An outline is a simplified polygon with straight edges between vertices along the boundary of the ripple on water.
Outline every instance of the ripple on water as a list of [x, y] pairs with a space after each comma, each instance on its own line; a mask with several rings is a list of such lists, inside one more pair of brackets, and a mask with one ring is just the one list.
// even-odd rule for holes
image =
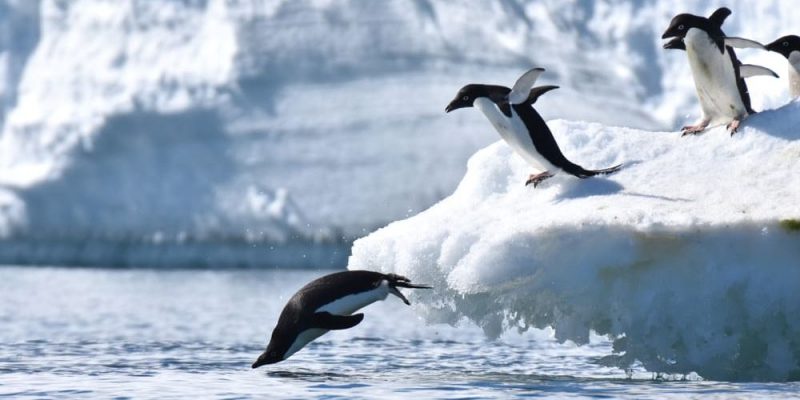
[[[14, 324], [0, 328], [0, 395], [21, 398], [156, 398], [160, 399], [209, 398], [374, 398], [378, 397], [475, 398], [548, 395], [558, 397], [579, 396], [657, 398], [691, 396], [782, 398], [795, 395], [800, 389], [797, 384], [733, 384], [698, 381], [658, 382], [639, 369], [629, 381], [624, 372], [597, 363], [608, 350], [608, 342], [583, 347], [559, 344], [543, 334], [504, 337], [496, 341], [487, 341], [478, 327], [424, 326], [411, 309], [392, 299], [364, 310], [368, 317], [353, 330], [331, 332], [282, 363], [253, 370], [249, 366], [263, 348], [286, 298], [320, 272], [254, 271], [209, 271], [198, 278], [195, 271], [131, 271], [51, 269], [42, 277], [43, 270], [27, 268], [0, 268], [0, 282], [14, 282], [0, 293], [0, 315]], [[51, 293], [42, 298], [34, 293]]]

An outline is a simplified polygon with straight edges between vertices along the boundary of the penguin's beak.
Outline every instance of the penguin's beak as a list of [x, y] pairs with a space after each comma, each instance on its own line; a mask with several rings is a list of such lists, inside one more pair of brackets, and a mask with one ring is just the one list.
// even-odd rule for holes
[[781, 38], [766, 45], [765, 48], [766, 50], [776, 52], [781, 54], [784, 55], [784, 54], [781, 50], [782, 46], [781, 45], [783, 41], [782, 38]]
[[682, 34], [681, 36], [680, 31], [678, 28], [679, 23], [675, 21], [672, 21], [669, 26], [662, 35], [661, 39], [666, 39], [674, 37], [678, 37], [682, 38]]
[[445, 112], [448, 113], [454, 110], [467, 107], [472, 107], [472, 101], [464, 100], [464, 96], [457, 95], [455, 99], [450, 102], [445, 109]]
[[663, 48], [666, 49], [685, 49], [685, 44], [683, 43], [683, 39], [678, 37], [674, 37], [673, 39], [668, 42], [664, 43]]
[[406, 305], [410, 305], [410, 301], [395, 287], [394, 286], [390, 286], [389, 288], [389, 292], [400, 298]]

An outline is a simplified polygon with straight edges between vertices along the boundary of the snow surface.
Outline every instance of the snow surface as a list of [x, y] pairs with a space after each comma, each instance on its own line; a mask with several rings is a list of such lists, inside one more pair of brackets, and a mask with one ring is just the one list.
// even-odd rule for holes
[[650, 371], [697, 374], [715, 380], [800, 380], [800, 272], [800, 155], [800, 103], [796, 102], [775, 110], [759, 113], [747, 119], [739, 133], [731, 137], [720, 127], [700, 136], [682, 138], [676, 132], [654, 132], [559, 120], [549, 123], [567, 158], [593, 169], [624, 162], [623, 170], [606, 178], [578, 179], [563, 173], [535, 188], [523, 186], [531, 168], [502, 141], [482, 149], [469, 160], [467, 172], [453, 195], [413, 217], [393, 223], [355, 242], [348, 268], [395, 272], [434, 286], [434, 291], [412, 293], [427, 321], [453, 323], [465, 317], [482, 327], [489, 337], [498, 337], [504, 330], [552, 327], [558, 340], [586, 344], [592, 330], [613, 339], [615, 352], [603, 361], [623, 368], [638, 360]]
[[[460, 86], [473, 81], [511, 85], [520, 73], [537, 65], [547, 69], [541, 83], [562, 86], [537, 107], [549, 118], [563, 118], [650, 129], [666, 129], [694, 121], [699, 113], [684, 53], [661, 50], [660, 34], [674, 14], [683, 10], [707, 15], [713, 8], [702, 1], [608, 0], [581, 2], [508, 0], [499, 2], [401, 0], [372, 3], [360, 1], [244, 0], [173, 1], [93, 0], [0, 0], [0, 217], [0, 261], [34, 262], [30, 255], [57, 263], [105, 259], [84, 254], [86, 246], [101, 246], [88, 252], [119, 255], [104, 262], [128, 265], [140, 250], [121, 255], [116, 249], [142, 243], [259, 246], [292, 242], [336, 245], [429, 207], [452, 191], [463, 174], [467, 157], [498, 137], [478, 113], [444, 114], [443, 109]], [[726, 32], [766, 42], [795, 30], [800, 11], [792, 1], [737, 1], [726, 4], [735, 11], [725, 25]], [[757, 78], [749, 80], [755, 108], [775, 108], [789, 99], [785, 79]], [[755, 49], [738, 51], [743, 61], [786, 71], [784, 58]], [[33, 247], [63, 246], [65, 252], [49, 255], [8, 243], [41, 244]]]

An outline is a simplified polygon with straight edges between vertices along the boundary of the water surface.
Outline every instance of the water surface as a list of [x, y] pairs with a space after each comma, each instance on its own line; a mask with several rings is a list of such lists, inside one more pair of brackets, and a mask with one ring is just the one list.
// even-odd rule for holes
[[393, 297], [365, 309], [366, 319], [354, 329], [329, 333], [282, 363], [253, 370], [249, 367], [264, 347], [278, 315], [288, 297], [309, 280], [331, 271], [247, 270], [130, 270], [0, 267], [0, 395], [21, 398], [271, 398], [504, 398], [516, 396], [663, 398], [667, 397], [782, 398], [797, 396], [799, 384], [734, 384], [696, 380], [661, 380], [644, 371], [634, 371], [631, 380], [623, 370], [601, 366], [597, 361], [610, 351], [603, 339], [582, 347], [554, 342], [547, 332], [508, 333], [496, 341], [487, 340], [479, 329], [466, 323], [456, 327], [444, 325], [428, 326], [409, 308]]

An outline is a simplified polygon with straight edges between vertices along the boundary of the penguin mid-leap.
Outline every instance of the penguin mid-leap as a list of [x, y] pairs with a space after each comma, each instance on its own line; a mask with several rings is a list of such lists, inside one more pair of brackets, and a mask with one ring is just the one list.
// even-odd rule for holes
[[530, 175], [524, 185], [533, 184], [534, 187], [559, 172], [563, 171], [580, 178], [586, 178], [601, 174], [610, 174], [619, 170], [622, 164], [599, 170], [588, 170], [570, 161], [563, 155], [546, 123], [532, 106], [541, 95], [559, 87], [555, 86], [532, 87], [544, 68], [535, 68], [528, 71], [519, 78], [512, 89], [503, 86], [479, 84], [470, 84], [463, 87], [444, 110], [448, 112], [465, 107], [476, 107], [485, 115], [507, 144], [529, 164], [542, 172]]
[[742, 65], [736, 56], [733, 48], [765, 48], [760, 43], [747, 39], [726, 36], [721, 28], [723, 22], [732, 12], [724, 7], [716, 10], [709, 18], [688, 14], [679, 14], [673, 18], [662, 39], [673, 38], [663, 46], [668, 49], [678, 49], [685, 50], [689, 61], [703, 115], [700, 121], [694, 125], [682, 127], [683, 135], [700, 133], [708, 127], [725, 124], [732, 134], [736, 132], [742, 120], [754, 112], [751, 107], [749, 93], [744, 78], [757, 75], [778, 75], [762, 66]]
[[789, 88], [791, 96], [794, 98], [800, 97], [800, 37], [793, 35], [787, 35], [776, 40], [766, 46], [768, 50], [779, 53], [787, 59], [788, 63]]
[[301, 349], [307, 344], [331, 330], [349, 329], [359, 324], [364, 319], [364, 313], [352, 314], [358, 310], [377, 301], [384, 300], [390, 293], [398, 297], [406, 304], [411, 304], [397, 288], [431, 288], [428, 286], [411, 284], [409, 279], [399, 275], [381, 273], [370, 271], [344, 271], [327, 275], [310, 282], [291, 297], [281, 313], [266, 349], [252, 365], [252, 368], [283, 361]]

